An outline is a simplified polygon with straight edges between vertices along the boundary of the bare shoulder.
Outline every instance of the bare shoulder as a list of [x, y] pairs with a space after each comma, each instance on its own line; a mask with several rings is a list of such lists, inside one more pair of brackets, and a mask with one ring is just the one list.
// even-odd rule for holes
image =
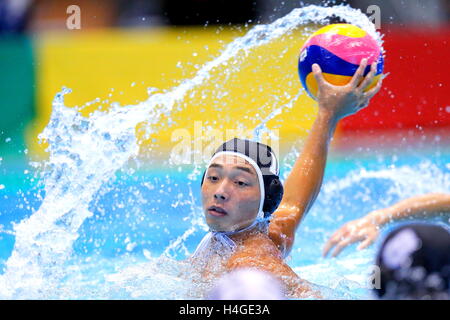
[[233, 255], [228, 260], [226, 267], [229, 270], [240, 268], [250, 268], [252, 267], [269, 272], [279, 277], [287, 276], [294, 277], [298, 277], [287, 264], [283, 261], [283, 257], [280, 251], [274, 242], [270, 238], [268, 235], [262, 233], [258, 233], [250, 236], [243, 240], [238, 247]]
[[256, 233], [247, 237], [241, 242], [233, 256], [231, 258], [237, 259], [242, 258], [249, 256], [256, 257], [270, 257], [273, 259], [277, 259], [281, 260], [283, 259], [280, 251], [276, 245], [269, 236], [263, 233]]
[[284, 262], [283, 257], [277, 246], [268, 235], [260, 233], [251, 236], [244, 240], [238, 247], [236, 251], [229, 259], [225, 267], [229, 271], [240, 268], [255, 268], [270, 273], [279, 279], [286, 285], [288, 296], [293, 297], [308, 297], [312, 296], [319, 299], [321, 295], [317, 293], [307, 281], [300, 279], [296, 273]]

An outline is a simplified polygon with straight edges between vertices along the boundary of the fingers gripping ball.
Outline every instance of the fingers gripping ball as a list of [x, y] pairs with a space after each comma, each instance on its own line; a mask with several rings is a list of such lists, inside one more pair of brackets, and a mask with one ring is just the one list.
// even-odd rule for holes
[[383, 69], [384, 61], [381, 48], [377, 41], [365, 31], [351, 24], [333, 24], [322, 28], [317, 31], [308, 38], [301, 50], [298, 67], [299, 76], [302, 83], [308, 94], [316, 100], [318, 87], [312, 71], [312, 66], [315, 62], [320, 65], [325, 80], [334, 85], [344, 85], [349, 83], [363, 58], [368, 58], [367, 66], [364, 72], [364, 77], [370, 70], [370, 66], [373, 62], [377, 62], [377, 68], [374, 79], [364, 91], [367, 91], [374, 87], [380, 79]]

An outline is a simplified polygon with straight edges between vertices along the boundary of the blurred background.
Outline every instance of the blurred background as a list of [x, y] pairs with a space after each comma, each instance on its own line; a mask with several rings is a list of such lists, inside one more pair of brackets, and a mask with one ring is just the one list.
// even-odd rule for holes
[[[0, 164], [8, 159], [45, 159], [45, 144], [39, 144], [37, 137], [49, 120], [52, 100], [64, 85], [74, 91], [66, 97], [66, 106], [84, 106], [86, 113], [111, 103], [134, 104], [148, 97], [147, 88], [167, 89], [194, 75], [199, 66], [217, 56], [227, 43], [244, 34], [255, 24], [269, 23], [298, 7], [310, 4], [349, 4], [365, 13], [370, 5], [380, 6], [381, 30], [384, 35], [384, 46], [387, 56], [384, 70], [390, 73], [382, 89], [368, 109], [343, 121], [340, 125], [334, 146], [339, 150], [350, 148], [364, 148], [371, 144], [388, 145], [410, 144], [411, 140], [421, 140], [428, 146], [449, 138], [445, 133], [450, 126], [449, 63], [450, 49], [450, 2], [446, 0], [389, 0], [325, 1], [231, 0], [0, 0], [0, 113]], [[314, 119], [314, 102], [305, 95], [300, 99], [304, 107], [301, 112], [288, 110], [280, 116], [283, 125], [279, 127], [282, 154], [287, 151], [291, 142], [305, 136]], [[188, 100], [178, 115], [175, 128], [163, 125], [157, 136], [150, 140], [161, 149], [161, 156], [171, 145], [171, 132], [177, 127], [192, 129], [194, 121], [214, 118], [213, 109], [203, 108], [218, 101], [194, 102]], [[245, 74], [228, 89], [237, 97], [226, 106], [231, 111], [245, 95], [245, 90], [257, 83], [264, 83], [266, 88], [278, 88], [280, 95], [279, 79], [261, 65], [255, 80], [251, 73]], [[280, 75], [286, 75], [290, 87], [285, 90], [294, 94], [300, 88], [296, 68], [297, 61], [289, 56], [279, 66]], [[68, 9], [72, 4], [80, 8], [79, 28], [69, 29], [69, 18], [74, 13]], [[263, 52], [264, 56], [277, 57], [284, 47], [277, 44]], [[300, 36], [289, 50], [297, 54], [304, 40]], [[249, 102], [255, 106], [267, 104], [264, 97], [255, 97]], [[192, 106], [202, 112], [192, 117]], [[0, 176], [6, 174], [6, 170], [0, 170]]]

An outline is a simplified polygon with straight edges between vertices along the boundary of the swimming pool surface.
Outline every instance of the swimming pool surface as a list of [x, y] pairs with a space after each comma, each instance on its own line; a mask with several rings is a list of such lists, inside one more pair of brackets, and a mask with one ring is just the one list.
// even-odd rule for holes
[[[186, 287], [186, 280], [179, 277], [180, 267], [176, 261], [182, 261], [193, 251], [207, 230], [202, 214], [200, 198], [199, 173], [189, 166], [168, 166], [163, 169], [157, 168], [135, 170], [123, 170], [117, 173], [115, 179], [102, 186], [89, 204], [89, 210], [94, 214], [82, 223], [69, 258], [64, 264], [64, 275], [41, 298], [98, 299], [175, 299], [200, 298], [192, 294], [192, 284]], [[356, 251], [356, 244], [348, 247], [336, 258], [322, 258], [321, 254], [324, 243], [332, 233], [346, 222], [362, 216], [373, 210], [388, 206], [404, 198], [428, 192], [448, 192], [450, 188], [450, 150], [442, 146], [435, 148], [410, 148], [406, 150], [374, 150], [370, 152], [331, 152], [322, 188], [315, 204], [298, 229], [294, 247], [287, 262], [301, 277], [327, 288], [325, 296], [336, 299], [368, 299], [372, 297], [366, 283], [378, 246], [387, 232], [405, 221], [393, 223], [383, 229], [381, 237], [368, 250]], [[4, 277], [5, 264], [12, 252], [15, 239], [13, 225], [28, 217], [40, 207], [45, 193], [32, 167], [23, 160], [10, 162], [5, 156], [0, 166], [1, 179], [0, 202], [0, 271]], [[285, 178], [297, 154], [296, 150], [282, 160], [281, 176]], [[444, 218], [434, 218], [431, 222], [448, 225]], [[27, 297], [22, 291], [14, 297]]]

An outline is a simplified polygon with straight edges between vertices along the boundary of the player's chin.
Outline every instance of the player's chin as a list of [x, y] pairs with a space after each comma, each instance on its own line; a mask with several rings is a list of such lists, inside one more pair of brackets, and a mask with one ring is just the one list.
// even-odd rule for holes
[[220, 232], [227, 231], [227, 225], [223, 219], [219, 219], [216, 217], [208, 215], [206, 215], [206, 223], [211, 231], [215, 231]]

